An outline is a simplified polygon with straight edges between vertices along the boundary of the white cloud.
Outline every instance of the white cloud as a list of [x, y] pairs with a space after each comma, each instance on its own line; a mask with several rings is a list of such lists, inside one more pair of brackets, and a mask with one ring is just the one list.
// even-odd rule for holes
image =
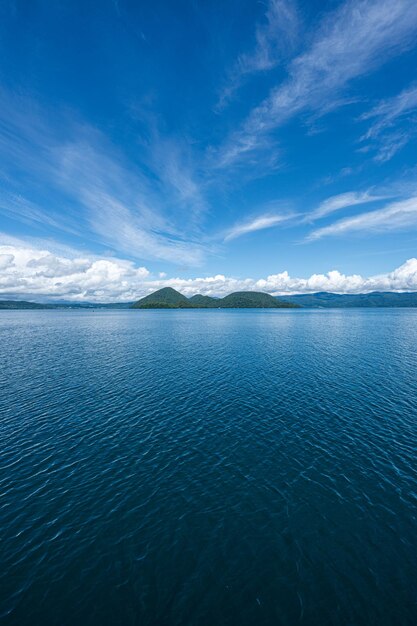
[[407, 130], [409, 131], [390, 133], [381, 138], [377, 152], [374, 158], [376, 161], [384, 163], [384, 162], [388, 161], [408, 143], [411, 139], [413, 134], [415, 134], [415, 130]]
[[168, 212], [156, 190], [151, 188], [147, 179], [138, 171], [134, 173], [126, 169], [120, 161], [111, 153], [111, 149], [102, 137], [87, 132], [86, 138], [59, 147], [56, 151], [55, 157], [59, 167], [57, 174], [61, 186], [78, 199], [87, 212], [87, 219], [92, 233], [96, 235], [100, 242], [110, 246], [116, 250], [138, 258], [165, 260], [179, 264], [199, 265], [203, 257], [203, 246], [195, 242], [187, 229], [177, 227]]
[[313, 220], [322, 218], [341, 209], [353, 206], [374, 202], [386, 198], [386, 195], [373, 195], [367, 191], [365, 192], [348, 192], [331, 197], [322, 202], [319, 206], [308, 215], [308, 218]]
[[299, 28], [299, 20], [294, 0], [268, 0], [264, 21], [258, 24], [255, 31], [256, 45], [251, 52], [240, 55], [228, 78], [228, 84], [222, 91], [218, 105], [220, 109], [229, 101], [233, 94], [239, 87], [244, 79], [248, 75], [273, 69], [288, 55], [289, 51], [293, 49], [298, 36]]
[[416, 135], [415, 121], [412, 117], [417, 111], [417, 85], [412, 85], [393, 97], [383, 100], [360, 118], [363, 120], [374, 120], [368, 130], [362, 138], [362, 141], [370, 141], [367, 146], [376, 147], [377, 152], [375, 159], [383, 162], [389, 160], [393, 156]]
[[54, 212], [43, 209], [21, 195], [2, 188], [0, 191], [0, 212], [9, 218], [14, 219], [18, 218], [19, 221], [25, 224], [38, 226], [41, 225], [71, 234], [80, 235], [79, 223], [63, 212], [58, 216], [54, 217]]
[[199, 174], [195, 155], [192, 151], [192, 141], [175, 137], [162, 137], [158, 130], [154, 129], [149, 143], [147, 147], [147, 161], [158, 177], [165, 194], [171, 198], [171, 202], [175, 207], [177, 216], [181, 209], [184, 210], [188, 220], [192, 219], [196, 221], [208, 210], [208, 204], [204, 195], [205, 186]]
[[245, 234], [274, 227], [283, 222], [289, 220], [292, 216], [291, 214], [269, 215], [259, 216], [247, 222], [237, 224], [230, 229], [226, 234], [223, 241], [229, 241], [237, 238]]
[[330, 271], [326, 274], [315, 274], [306, 279], [292, 278], [285, 272], [270, 276], [264, 281], [257, 281], [256, 286], [276, 295], [288, 293], [309, 293], [325, 291], [336, 293], [364, 293], [374, 291], [417, 291], [417, 258], [412, 258], [390, 273], [373, 276], [368, 278], [357, 275], [345, 275], [336, 270]]
[[327, 236], [340, 235], [355, 232], [362, 232], [369, 233], [400, 230], [409, 227], [417, 227], [417, 197], [413, 197], [408, 199], [392, 203], [381, 209], [360, 214], [353, 217], [342, 219], [328, 226], [315, 230], [308, 236], [307, 241], [313, 241]]
[[22, 297], [78, 300], [107, 301], [115, 299], [124, 301], [134, 298], [148, 276], [150, 271], [143, 267], [136, 268], [132, 262], [116, 259], [108, 259], [87, 255], [73, 258], [55, 255], [46, 249], [25, 246], [23, 242], [19, 245], [0, 245], [0, 293]]
[[1, 255], [0, 253], [0, 271], [8, 268], [12, 266], [14, 261], [14, 256], [15, 255], [11, 254], [2, 253]]
[[153, 277], [145, 267], [137, 267], [131, 262], [114, 258], [102, 258], [92, 255], [66, 256], [54, 254], [47, 250], [17, 243], [0, 246], [0, 297], [12, 299], [85, 301], [98, 302], [126, 302], [133, 301], [159, 288], [170, 286], [189, 296], [199, 293], [216, 296], [221, 296], [239, 290], [263, 291], [276, 295], [325, 291], [337, 293], [358, 293], [378, 290], [393, 291], [417, 291], [417, 258], [412, 258], [392, 272], [367, 278], [359, 275], [346, 275], [334, 269], [325, 274], [314, 274], [307, 278], [291, 277], [286, 270], [261, 279], [228, 277], [223, 275], [185, 279], [179, 278]]
[[[183, 142], [166, 141], [162, 145], [154, 132], [149, 146], [140, 152], [145, 162], [133, 164], [99, 131], [57, 113], [48, 115], [31, 101], [2, 92], [0, 96], [0, 154], [10, 166], [10, 173], [6, 168], [4, 176], [9, 188], [0, 192], [0, 211], [13, 219], [53, 232], [68, 232], [82, 239], [92, 240], [139, 259], [158, 259], [181, 265], [200, 265], [205, 252], [200, 233], [190, 215], [201, 213], [205, 208], [205, 201], [192, 167], [193, 160], [190, 154], [184, 154]], [[25, 191], [40, 188], [47, 197], [42, 199], [42, 209], [30, 198], [23, 197], [17, 187], [16, 170], [24, 173], [26, 184]], [[173, 211], [172, 207], [185, 209], [187, 220], [180, 211]]]
[[391, 126], [398, 120], [405, 117], [411, 112], [417, 110], [417, 84], [409, 87], [393, 97], [382, 101], [368, 112], [361, 116], [363, 120], [371, 119], [375, 120], [367, 132], [364, 138], [371, 138], [376, 136], [382, 131]]
[[413, 0], [349, 0], [334, 12], [326, 16], [314, 37], [310, 48], [290, 62], [288, 79], [272, 90], [267, 98], [251, 112], [241, 130], [231, 136], [227, 144], [222, 147], [220, 160], [223, 165], [229, 165], [260, 145], [264, 140], [265, 134], [282, 125], [298, 113], [312, 111], [322, 114], [344, 103], [343, 92], [352, 80], [367, 74], [393, 56], [402, 52], [412, 44], [417, 30], [417, 3]]

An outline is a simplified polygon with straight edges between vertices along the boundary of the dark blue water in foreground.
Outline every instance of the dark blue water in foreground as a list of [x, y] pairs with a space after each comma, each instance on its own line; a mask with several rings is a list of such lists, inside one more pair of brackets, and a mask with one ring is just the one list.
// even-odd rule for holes
[[238, 626], [289, 625], [415, 625], [417, 621], [417, 310], [373, 310], [323, 311], [68, 311], [0, 312], [1, 403], [0, 512], [1, 557], [0, 586], [2, 623], [23, 626], [76, 625]]

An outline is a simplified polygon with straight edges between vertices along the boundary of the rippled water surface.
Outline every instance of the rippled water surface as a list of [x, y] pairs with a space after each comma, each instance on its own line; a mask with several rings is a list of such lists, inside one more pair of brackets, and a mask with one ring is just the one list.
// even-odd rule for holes
[[0, 586], [2, 623], [20, 625], [258, 626], [268, 625], [416, 625], [417, 614], [417, 310], [324, 310], [320, 311], [230, 310], [166, 311], [0, 311], [0, 437], [0, 508], [1, 553]]

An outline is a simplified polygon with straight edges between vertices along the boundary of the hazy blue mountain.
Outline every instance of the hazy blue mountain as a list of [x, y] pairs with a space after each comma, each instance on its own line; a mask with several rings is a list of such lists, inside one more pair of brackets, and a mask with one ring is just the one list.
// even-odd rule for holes
[[26, 301], [20, 301], [4, 300], [0, 302], [0, 309], [7, 309], [11, 310], [18, 309], [43, 309], [54, 308], [50, 305], [37, 303]]
[[110, 303], [72, 302], [39, 303], [31, 302], [29, 301], [0, 300], [0, 309], [14, 310], [37, 309], [99, 309], [126, 309], [131, 308], [133, 303]]
[[302, 294], [290, 296], [285, 296], [286, 300], [302, 307], [339, 308], [362, 307], [417, 307], [417, 292], [398, 293], [390, 292], [373, 292], [366, 294], [335, 294], [324, 292], [311, 294]]

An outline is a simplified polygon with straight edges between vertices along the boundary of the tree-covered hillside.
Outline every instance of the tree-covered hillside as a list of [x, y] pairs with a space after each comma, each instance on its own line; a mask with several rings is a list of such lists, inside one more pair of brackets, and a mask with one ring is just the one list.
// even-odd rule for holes
[[186, 297], [171, 287], [165, 287], [141, 299], [132, 305], [132, 308], [193, 308], [193, 306]]
[[134, 304], [132, 308], [235, 308], [294, 308], [298, 305], [279, 300], [268, 294], [259, 292], [235, 292], [223, 298], [213, 298], [198, 294], [188, 299], [182, 294], [171, 288], [164, 288], [153, 293], [141, 299]]
[[202, 308], [215, 308], [219, 306], [220, 299], [202, 295], [201, 294], [197, 294], [189, 298], [189, 302], [195, 307]]
[[230, 294], [219, 301], [220, 302], [219, 306], [222, 308], [293, 308], [295, 305], [275, 298], [267, 293], [243, 291], [241, 292], [237, 292]]

